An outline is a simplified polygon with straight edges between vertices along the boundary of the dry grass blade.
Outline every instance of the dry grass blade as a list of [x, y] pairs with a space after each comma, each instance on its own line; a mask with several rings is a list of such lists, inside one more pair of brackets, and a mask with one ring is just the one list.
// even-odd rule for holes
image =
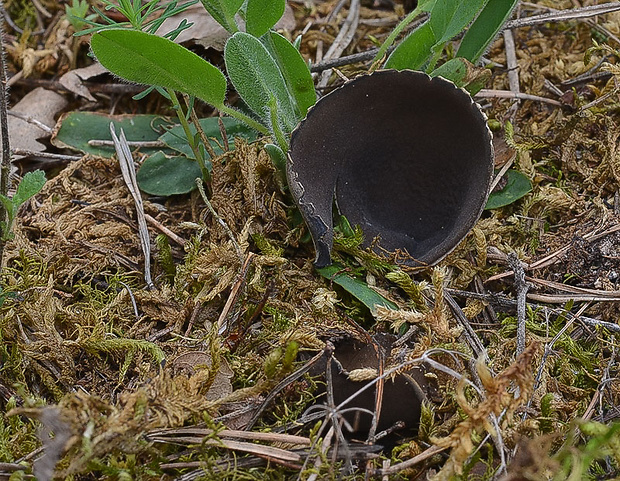
[[146, 284], [150, 288], [155, 288], [151, 277], [150, 242], [143, 204], [136, 177], [136, 172], [131, 151], [129, 147], [123, 130], [121, 128], [120, 139], [116, 134], [114, 124], [110, 122], [110, 130], [119, 162], [123, 178], [134, 200], [136, 207], [136, 215], [138, 223], [139, 234], [144, 256], [144, 276]]

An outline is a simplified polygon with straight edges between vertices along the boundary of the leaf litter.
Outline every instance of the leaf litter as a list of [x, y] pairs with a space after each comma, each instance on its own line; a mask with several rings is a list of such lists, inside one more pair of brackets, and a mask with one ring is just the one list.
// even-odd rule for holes
[[[334, 246], [344, 272], [365, 282], [398, 309], [378, 308], [374, 317], [361, 302], [313, 270], [307, 236], [261, 143], [243, 143], [214, 160], [211, 203], [216, 216], [207, 209], [197, 193], [171, 199], [145, 198], [155, 259], [153, 291], [143, 288], [143, 260], [133, 203], [114, 160], [88, 156], [63, 168], [20, 213], [2, 277], [0, 397], [9, 415], [3, 419], [0, 452], [7, 472], [33, 472], [43, 480], [55, 476], [214, 479], [243, 475], [252, 478], [337, 476], [342, 467], [354, 478], [367, 474], [375, 476], [491, 479], [496, 471], [506, 479], [564, 479], [571, 475], [617, 475], [618, 406], [616, 330], [586, 323], [585, 318], [618, 323], [618, 301], [609, 302], [619, 289], [617, 107], [616, 51], [591, 42], [603, 29], [613, 36], [620, 33], [619, 14], [612, 13], [592, 22], [570, 21], [515, 29], [520, 91], [550, 99], [549, 82], [561, 90], [565, 108], [523, 99], [514, 110], [512, 99], [479, 98], [489, 118], [516, 126], [514, 168], [532, 182], [533, 190], [515, 203], [487, 212], [470, 234], [438, 267], [421, 272], [408, 271], [362, 247], [357, 233], [340, 228]], [[399, 335], [374, 373], [352, 370], [379, 383], [423, 365], [426, 396], [416, 436], [403, 435], [380, 457], [349, 440], [329, 400], [315, 399], [330, 379], [297, 375], [318, 355], [325, 357], [351, 340], [373, 346], [370, 335], [387, 332]], [[309, 58], [316, 58], [320, 43], [330, 44], [348, 13], [346, 7], [322, 29], [320, 22], [337, 3], [329, 0], [309, 9], [294, 4], [299, 26], [314, 19], [300, 49]], [[397, 18], [392, 12], [362, 7], [356, 38], [345, 54], [370, 49], [370, 35], [380, 39], [388, 30], [375, 24]], [[43, 75], [57, 64], [47, 52], [28, 54], [28, 36], [8, 56], [29, 75]], [[529, 282], [526, 319], [516, 319], [515, 287], [507, 255], [516, 251]], [[515, 360], [517, 323], [526, 323], [528, 348]], [[508, 89], [506, 70], [493, 67], [490, 89]], [[507, 64], [501, 36], [486, 56], [497, 64]], [[541, 2], [520, 7], [529, 15], [549, 10]], [[362, 63], [340, 68], [347, 77], [364, 70]], [[569, 84], [597, 67], [604, 75]], [[322, 403], [328, 408], [311, 418], [308, 408]], [[40, 426], [44, 455], [36, 450], [35, 436]], [[552, 3], [557, 10], [574, 7], [569, 1]], [[59, 64], [71, 65], [66, 55]]]

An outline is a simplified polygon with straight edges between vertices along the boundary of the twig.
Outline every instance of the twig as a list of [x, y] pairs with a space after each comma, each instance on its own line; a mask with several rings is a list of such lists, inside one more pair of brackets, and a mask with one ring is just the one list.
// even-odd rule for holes
[[60, 154], [45, 152], [39, 152], [23, 149], [16, 148], [12, 149], [12, 153], [17, 156], [30, 157], [34, 157], [44, 159], [56, 160], [67, 161], [77, 161], [82, 160], [83, 156], [68, 155], [64, 154]]
[[[359, 20], [360, 6], [360, 0], [351, 0], [347, 17], [333, 43], [328, 50], [324, 57], [325, 60], [329, 60], [336, 57], [339, 57], [352, 40], [356, 32]], [[316, 87], [325, 87], [328, 83], [331, 71], [327, 70], [322, 73]]]
[[30, 116], [12, 110], [8, 110], [8, 114], [12, 116], [20, 119], [37, 127], [42, 130], [48, 134], [52, 134], [54, 129], [50, 127], [37, 120]]
[[518, 67], [514, 37], [511, 29], [504, 29], [503, 34], [507, 65], [507, 72], [510, 91], [514, 94], [516, 100], [511, 107], [511, 116], [513, 121], [520, 101], [519, 96], [520, 92]]
[[[0, 22], [0, 133], [2, 146], [1, 150], [0, 169], [0, 194], [8, 197], [9, 182], [11, 163], [11, 152], [8, 125], [8, 93], [7, 84], [6, 61], [4, 46], [4, 32], [3, 27]], [[0, 274], [2, 271], [5, 243], [5, 241], [1, 239], [9, 234], [0, 228]], [[0, 203], [0, 221], [4, 222], [7, 227], [7, 212], [4, 204]], [[0, 0], [0, 8], [4, 13], [3, 2]]]
[[150, 259], [150, 240], [144, 212], [144, 208], [140, 192], [138, 187], [134, 162], [123, 129], [120, 132], [120, 140], [117, 136], [112, 121], [110, 124], [110, 131], [115, 144], [115, 148], [124, 180], [134, 200], [136, 207], [136, 213], [139, 235], [145, 260], [144, 269], [144, 277], [148, 288], [151, 289], [155, 287], [151, 278]]
[[597, 5], [547, 13], [524, 18], [521, 18], [509, 21], [504, 25], [503, 29], [511, 29], [542, 24], [550, 22], [556, 22], [575, 19], [587, 18], [620, 10], [620, 2], [606, 3], [608, 4]]
[[[130, 147], [155, 148], [164, 148], [168, 146], [162, 141], [157, 140], [155, 141], [127, 141], [127, 145]], [[97, 147], [110, 146], [114, 146], [114, 141], [108, 140], [93, 139], [88, 141], [88, 145]]]
[[[225, 322], [232, 307], [235, 303], [239, 295], [241, 288], [245, 282], [246, 274], [247, 276], [248, 269], [255, 254], [251, 252], [249, 252], [246, 258], [242, 263], [241, 268], [236, 280], [231, 289], [228, 299], [217, 321], [218, 333], [221, 336], [231, 327]], [[188, 333], [191, 327], [191, 323], [186, 332]]]
[[[377, 47], [369, 50], [338, 58], [324, 61], [315, 64], [310, 67], [311, 72], [315, 73], [317, 72], [321, 72], [330, 68], [339, 67], [365, 61], [372, 60], [379, 50]], [[388, 54], [392, 52], [395, 47], [391, 46], [387, 51]]]
[[179, 245], [184, 246], [187, 241], [179, 236], [148, 214], [145, 214], [146, 221], [148, 222]]
[[311, 369], [314, 365], [324, 358], [330, 359], [335, 347], [329, 341], [323, 350], [317, 354], [299, 369], [285, 378], [275, 387], [271, 391], [261, 405], [256, 411], [245, 427], [246, 431], [251, 430], [264, 411], [280, 391], [298, 379]]
[[[516, 311], [517, 301], [510, 299], [503, 295], [499, 294], [483, 294], [466, 291], [450, 289], [445, 289], [452, 294], [459, 297], [475, 299], [487, 302], [497, 308], [512, 311]], [[581, 316], [580, 320], [585, 324], [595, 327], [607, 329], [613, 332], [620, 333], [620, 325], [614, 323], [588, 317]], [[557, 315], [573, 315], [571, 312], [560, 308], [552, 308], [538, 304], [530, 303], [532, 309], [543, 312], [546, 315], [552, 314]]]
[[504, 90], [500, 90], [482, 89], [474, 96], [477, 98], [506, 98], [508, 99], [513, 98], [525, 100], [529, 100], [541, 102], [560, 107], [562, 106], [562, 103], [556, 100], [534, 95], [522, 93], [516, 93], [509, 91]]
[[516, 254], [511, 252], [508, 257], [509, 264], [512, 268], [514, 273], [517, 302], [517, 339], [516, 356], [518, 356], [524, 351], [526, 338], [526, 306], [527, 292], [529, 287], [525, 280], [525, 272]]
[[445, 447], [441, 447], [436, 445], [417, 455], [412, 458], [389, 467], [390, 468], [377, 469], [373, 474], [381, 476], [389, 476], [410, 468], [448, 449]]

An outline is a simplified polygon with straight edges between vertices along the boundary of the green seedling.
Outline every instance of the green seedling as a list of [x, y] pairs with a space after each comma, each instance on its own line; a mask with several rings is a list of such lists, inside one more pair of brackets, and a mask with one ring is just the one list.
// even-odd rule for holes
[[[192, 5], [196, 4], [198, 0], [189, 1], [179, 5], [177, 0], [173, 0], [163, 4], [158, 0], [151, 0], [144, 3], [140, 0], [119, 0], [115, 2], [108, 0], [103, 0], [104, 10], [94, 7], [92, 8], [104, 23], [95, 22], [94, 18], [77, 15], [81, 10], [73, 10], [74, 21], [80, 21], [91, 26], [75, 35], [84, 35], [102, 31], [107, 29], [122, 28], [132, 28], [152, 33], [156, 32], [167, 19], [181, 13]], [[193, 25], [183, 20], [176, 29], [166, 34], [168, 38], [175, 38], [184, 30]], [[128, 20], [124, 22], [117, 22], [104, 13], [112, 10], [117, 11]]]
[[384, 67], [399, 70], [409, 69], [416, 70], [423, 70], [432, 75], [436, 69], [438, 61], [448, 43], [458, 36], [465, 32], [456, 54], [455, 61], [448, 67], [443, 67], [440, 75], [451, 80], [460, 86], [464, 86], [467, 79], [466, 72], [461, 64], [467, 65], [465, 61], [473, 63], [477, 62], [492, 42], [508, 18], [518, 2], [514, 0], [475, 0], [464, 2], [457, 0], [428, 0], [418, 2], [418, 6], [396, 27], [379, 50], [375, 58], [375, 67], [381, 65], [389, 49], [401, 33], [415, 20], [426, 14], [429, 18], [402, 40], [385, 61]]
[[40, 192], [46, 181], [44, 172], [40, 170], [25, 174], [18, 186], [15, 194], [11, 198], [0, 193], [0, 201], [3, 205], [6, 213], [6, 221], [0, 221], [0, 241], [5, 242], [13, 238], [12, 228], [18, 211], [21, 206], [31, 198]]
[[[284, 13], [285, 1], [247, 0], [201, 0], [204, 7], [231, 35], [225, 46], [224, 53], [227, 75], [250, 112], [235, 109], [225, 102], [228, 85], [225, 76], [218, 68], [181, 46], [166, 38], [154, 35], [152, 25], [144, 21], [142, 11], [126, 0], [116, 8], [128, 18], [127, 22], [98, 29], [91, 39], [91, 47], [98, 60], [113, 73], [130, 81], [156, 88], [173, 102], [186, 133], [187, 139], [201, 168], [203, 179], [209, 180], [197, 138], [191, 135], [174, 92], [179, 92], [204, 101], [224, 114], [242, 122], [262, 135], [271, 135], [275, 141], [269, 152], [276, 165], [280, 164], [288, 145], [288, 136], [316, 100], [313, 82], [308, 66], [296, 47], [284, 37], [270, 30]], [[239, 20], [245, 18], [246, 32], [240, 32]]]
[[76, 31], [80, 30], [88, 24], [87, 21], [92, 21], [96, 18], [96, 14], [87, 15], [90, 7], [89, 3], [85, 0], [72, 0], [72, 5], [65, 5], [66, 16]]

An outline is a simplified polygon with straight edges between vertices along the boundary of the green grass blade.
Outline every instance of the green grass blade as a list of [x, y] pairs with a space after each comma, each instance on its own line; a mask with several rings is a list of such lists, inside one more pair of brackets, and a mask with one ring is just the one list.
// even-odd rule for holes
[[457, 56], [463, 57], [474, 63], [480, 58], [508, 19], [519, 0], [490, 0], [465, 35], [458, 49]]
[[246, 15], [246, 32], [256, 37], [260, 37], [269, 31], [280, 19], [284, 13], [286, 4], [286, 0], [248, 0]]
[[338, 285], [339, 285], [370, 309], [371, 313], [375, 314], [377, 306], [383, 306], [392, 309], [398, 309], [397, 305], [387, 299], [369, 287], [366, 283], [361, 280], [351, 276], [344, 271], [342, 267], [335, 264], [317, 269], [322, 276]]
[[286, 131], [290, 132], [297, 124], [297, 118], [292, 101], [285, 82], [276, 62], [259, 40], [249, 34], [238, 32], [229, 38], [224, 49], [224, 56], [227, 70], [230, 80], [241, 97], [250, 108], [260, 117], [264, 124], [271, 125], [271, 117], [269, 105], [272, 97], [276, 99], [277, 117]]
[[296, 102], [300, 117], [301, 118], [305, 117], [308, 109], [316, 103], [316, 93], [314, 87], [314, 83], [308, 66], [298, 50], [283, 36], [275, 32], [270, 32], [262, 39], [264, 44], [271, 54], [277, 63], [284, 78], [290, 94]]
[[138, 31], [125, 29], [111, 29], [94, 34], [91, 41], [92, 50], [102, 65], [116, 75], [133, 82], [167, 88], [193, 95], [218, 108], [224, 104], [227, 84], [224, 75], [215, 67], [197, 55], [169, 40], [158, 36]]

